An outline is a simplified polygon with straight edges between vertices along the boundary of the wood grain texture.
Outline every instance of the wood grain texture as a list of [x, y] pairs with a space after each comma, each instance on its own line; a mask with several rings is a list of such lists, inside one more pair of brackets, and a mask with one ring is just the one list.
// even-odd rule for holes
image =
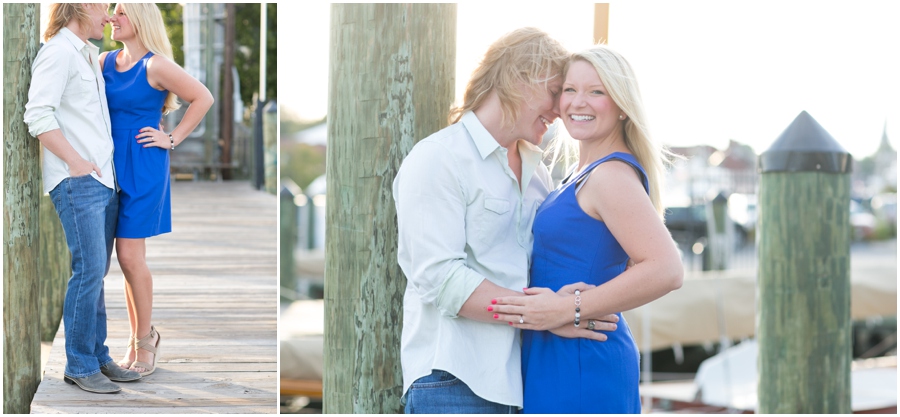
[[397, 239], [396, 213], [391, 191], [392, 183], [402, 161], [417, 141], [446, 126], [448, 111], [453, 100], [456, 39], [456, 6], [452, 4], [334, 4], [331, 13], [331, 42], [328, 116], [326, 270], [325, 274], [324, 411], [328, 413], [401, 413], [402, 379], [399, 354], [403, 297], [406, 281], [396, 261]]
[[[142, 413], [266, 413], [277, 413], [277, 328], [276, 197], [263, 191], [254, 190], [248, 182], [198, 183], [177, 183], [173, 184], [173, 232], [147, 239], [147, 260], [154, 282], [154, 324], [162, 336], [160, 363], [155, 373], [137, 382], [119, 384], [124, 390], [116, 395], [93, 395], [62, 381], [65, 362], [63, 328], [57, 333], [43, 380], [32, 404], [32, 413], [95, 413], [99, 414]], [[123, 290], [123, 276], [114, 258], [110, 273], [105, 280], [106, 303], [109, 319], [107, 344], [115, 361], [122, 357], [128, 335], [128, 327]]]
[[289, 178], [282, 178], [282, 187], [279, 193], [279, 231], [280, 243], [279, 274], [280, 286], [288, 291], [282, 291], [282, 299], [286, 301], [290, 300], [289, 296], [296, 292], [296, 286], [294, 251], [297, 243], [298, 227], [298, 208], [294, 201], [295, 195], [301, 193], [300, 189]]
[[3, 84], [3, 200], [4, 204], [3, 257], [4, 261], [3, 280], [3, 319], [4, 323], [3, 340], [3, 413], [25, 413], [40, 380], [40, 284], [38, 262], [40, 251], [40, 223], [41, 173], [39, 140], [31, 137], [23, 120], [31, 77], [31, 67], [38, 50], [39, 7], [37, 3], [15, 4], [3, 3]]
[[759, 267], [757, 309], [757, 336], [759, 344], [759, 413], [851, 413], [850, 368], [852, 357], [850, 307], [850, 252], [851, 230], [849, 220], [850, 176], [812, 172], [774, 173], [761, 174], [759, 205]]
[[263, 130], [264, 152], [265, 190], [274, 195], [277, 193], [278, 169], [277, 171], [278, 148], [278, 143], [277, 128], [278, 124], [277, 111], [277, 105], [275, 101], [270, 101], [263, 110]]
[[40, 257], [38, 266], [40, 279], [40, 330], [42, 342], [52, 342], [61, 322], [64, 299], [68, 280], [71, 276], [71, 255], [68, 248], [61, 222], [49, 195], [43, 195], [40, 200]]

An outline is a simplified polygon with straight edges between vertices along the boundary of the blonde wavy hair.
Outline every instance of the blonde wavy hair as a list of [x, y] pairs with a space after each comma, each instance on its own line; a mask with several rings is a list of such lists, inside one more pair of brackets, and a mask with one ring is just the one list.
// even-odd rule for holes
[[[44, 42], [47, 42], [57, 34], [61, 29], [65, 27], [74, 19], [82, 30], [89, 28], [94, 24], [88, 12], [88, 9], [83, 6], [83, 3], [52, 3], [49, 8], [49, 23], [43, 35]], [[100, 7], [105, 6], [105, 10], [109, 8], [109, 3], [87, 3], [92, 7]]]
[[[174, 62], [174, 56], [172, 47], [167, 34], [163, 19], [158, 7], [152, 3], [119, 3], [134, 28], [138, 41], [156, 55], [160, 55]], [[165, 114], [182, 107], [176, 95], [169, 92], [162, 110]]]
[[[646, 114], [635, 74], [631, 66], [622, 55], [605, 45], [597, 45], [589, 49], [574, 54], [566, 66], [566, 72], [573, 61], [584, 61], [590, 63], [595, 69], [608, 94], [626, 117], [622, 124], [624, 143], [644, 169], [647, 175], [650, 199], [659, 216], [663, 218], [664, 208], [661, 199], [661, 191], [665, 185], [666, 165], [671, 165], [671, 159], [676, 156], [654, 140], [648, 130]], [[549, 149], [552, 153], [554, 164], [558, 161], [568, 166], [578, 160], [578, 147], [571, 138], [560, 135]]]
[[516, 120], [519, 106], [526, 98], [528, 91], [522, 91], [520, 85], [542, 84], [546, 86], [547, 82], [561, 75], [570, 54], [561, 44], [539, 29], [531, 27], [525, 27], [510, 32], [502, 36], [490, 46], [478, 66], [473, 72], [468, 81], [462, 105], [451, 109], [449, 119], [451, 123], [456, 123], [466, 111], [477, 109], [482, 105], [491, 90], [495, 88], [500, 100], [504, 124], [512, 124]]

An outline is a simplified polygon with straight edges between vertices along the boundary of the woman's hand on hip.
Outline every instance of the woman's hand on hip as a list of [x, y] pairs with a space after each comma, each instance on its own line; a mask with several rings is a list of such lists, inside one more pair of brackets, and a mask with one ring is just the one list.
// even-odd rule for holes
[[139, 134], [134, 137], [137, 138], [137, 143], [141, 144], [144, 148], [151, 147], [157, 147], [165, 149], [170, 149], [172, 144], [168, 134], [161, 130], [150, 127], [141, 128]]

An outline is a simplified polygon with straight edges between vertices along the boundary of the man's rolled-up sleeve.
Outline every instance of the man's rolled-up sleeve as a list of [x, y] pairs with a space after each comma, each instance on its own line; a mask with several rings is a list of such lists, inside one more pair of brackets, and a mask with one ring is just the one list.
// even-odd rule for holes
[[32, 77], [28, 95], [28, 101], [25, 108], [24, 121], [28, 126], [29, 132], [34, 137], [55, 129], [59, 129], [59, 124], [56, 118], [55, 113], [59, 106], [68, 81], [68, 72], [69, 68], [68, 55], [57, 45], [44, 45], [39, 52], [32, 66]]
[[441, 143], [421, 142], [406, 158], [393, 187], [398, 219], [399, 239], [398, 262], [406, 275], [408, 282], [424, 303], [435, 305], [444, 316], [456, 317], [461, 307], [485, 278], [466, 265], [466, 214], [467, 202], [465, 185], [461, 181], [452, 155]]

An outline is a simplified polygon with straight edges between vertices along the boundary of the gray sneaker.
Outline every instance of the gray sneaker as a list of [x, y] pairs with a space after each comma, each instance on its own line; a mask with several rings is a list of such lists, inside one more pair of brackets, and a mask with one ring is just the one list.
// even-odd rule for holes
[[64, 381], [69, 384], [74, 384], [86, 391], [96, 393], [115, 393], [121, 391], [120, 387], [109, 380], [106, 376], [101, 373], [97, 373], [87, 377], [79, 378], [64, 376]]
[[110, 381], [123, 382], [129, 382], [139, 380], [143, 377], [138, 372], [131, 370], [122, 368], [114, 362], [109, 362], [100, 368], [102, 374], [108, 377]]

